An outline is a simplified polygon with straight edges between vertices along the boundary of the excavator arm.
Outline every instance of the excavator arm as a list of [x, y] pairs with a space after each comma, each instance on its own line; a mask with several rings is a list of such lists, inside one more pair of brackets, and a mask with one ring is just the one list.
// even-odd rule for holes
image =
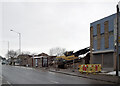
[[55, 57], [57, 58], [58, 65], [62, 65], [70, 63], [72, 63], [73, 60], [75, 60], [75, 62], [79, 61], [79, 60], [78, 56], [84, 54], [85, 54], [90, 51], [89, 47], [82, 49], [74, 53], [73, 52], [73, 51], [66, 52], [65, 51], [64, 56]]

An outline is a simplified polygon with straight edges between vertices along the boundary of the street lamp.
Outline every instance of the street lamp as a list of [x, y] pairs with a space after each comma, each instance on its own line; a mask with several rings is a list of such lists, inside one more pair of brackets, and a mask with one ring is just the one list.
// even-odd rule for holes
[[119, 4], [120, 6], [119, 2], [117, 6], [116, 5], [117, 11], [117, 34], [116, 47], [116, 55], [117, 53], [116, 58], [116, 76], [119, 76]]
[[16, 33], [19, 35], [19, 56], [21, 53], [21, 33], [17, 32], [13, 30], [9, 30]]

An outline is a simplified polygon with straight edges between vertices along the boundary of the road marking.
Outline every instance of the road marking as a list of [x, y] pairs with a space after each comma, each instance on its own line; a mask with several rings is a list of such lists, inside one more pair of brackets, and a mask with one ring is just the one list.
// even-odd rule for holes
[[49, 81], [56, 84], [60, 82], [53, 81]]
[[56, 73], [52, 72], [47, 72], [53, 74], [54, 75]]
[[26, 69], [32, 69], [30, 70], [34, 69], [29, 67], [17, 66], [13, 66], [16, 67]]
[[12, 84], [11, 83], [7, 81], [8, 84]]
[[12, 86], [10, 82], [8, 80], [7, 83], [11, 86]]
[[33, 70], [32, 69], [34, 68], [28, 67], [25, 68]]

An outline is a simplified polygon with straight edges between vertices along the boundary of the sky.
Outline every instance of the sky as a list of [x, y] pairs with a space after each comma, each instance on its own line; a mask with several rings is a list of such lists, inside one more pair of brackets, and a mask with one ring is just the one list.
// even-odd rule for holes
[[0, 55], [5, 56], [8, 50], [8, 40], [9, 42], [9, 49], [12, 50], [18, 50], [19, 48], [19, 37], [17, 33], [9, 31], [11, 30], [11, 29], [17, 32], [21, 33], [21, 47], [23, 52], [28, 51], [32, 53], [36, 53], [38, 54], [43, 52], [49, 54], [49, 49], [57, 47], [66, 48], [66, 50], [70, 51], [72, 50], [77, 51], [86, 47], [90, 47], [90, 23], [91, 23], [98, 20], [113, 14], [116, 13], [116, 6], [119, 1], [120, 0], [99, 0], [101, 1], [95, 0], [1, 0], [0, 5], [0, 28], [1, 26], [0, 33], [0, 45], [1, 49], [0, 50]]

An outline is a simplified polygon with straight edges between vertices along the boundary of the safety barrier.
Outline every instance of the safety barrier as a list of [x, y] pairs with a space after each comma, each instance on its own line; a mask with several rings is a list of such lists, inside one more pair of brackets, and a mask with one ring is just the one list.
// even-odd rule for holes
[[84, 65], [79, 65], [79, 72], [82, 72], [80, 73], [86, 72], [87, 74], [90, 73], [94, 73], [95, 74], [97, 72], [101, 72], [101, 64], [82, 64]]

